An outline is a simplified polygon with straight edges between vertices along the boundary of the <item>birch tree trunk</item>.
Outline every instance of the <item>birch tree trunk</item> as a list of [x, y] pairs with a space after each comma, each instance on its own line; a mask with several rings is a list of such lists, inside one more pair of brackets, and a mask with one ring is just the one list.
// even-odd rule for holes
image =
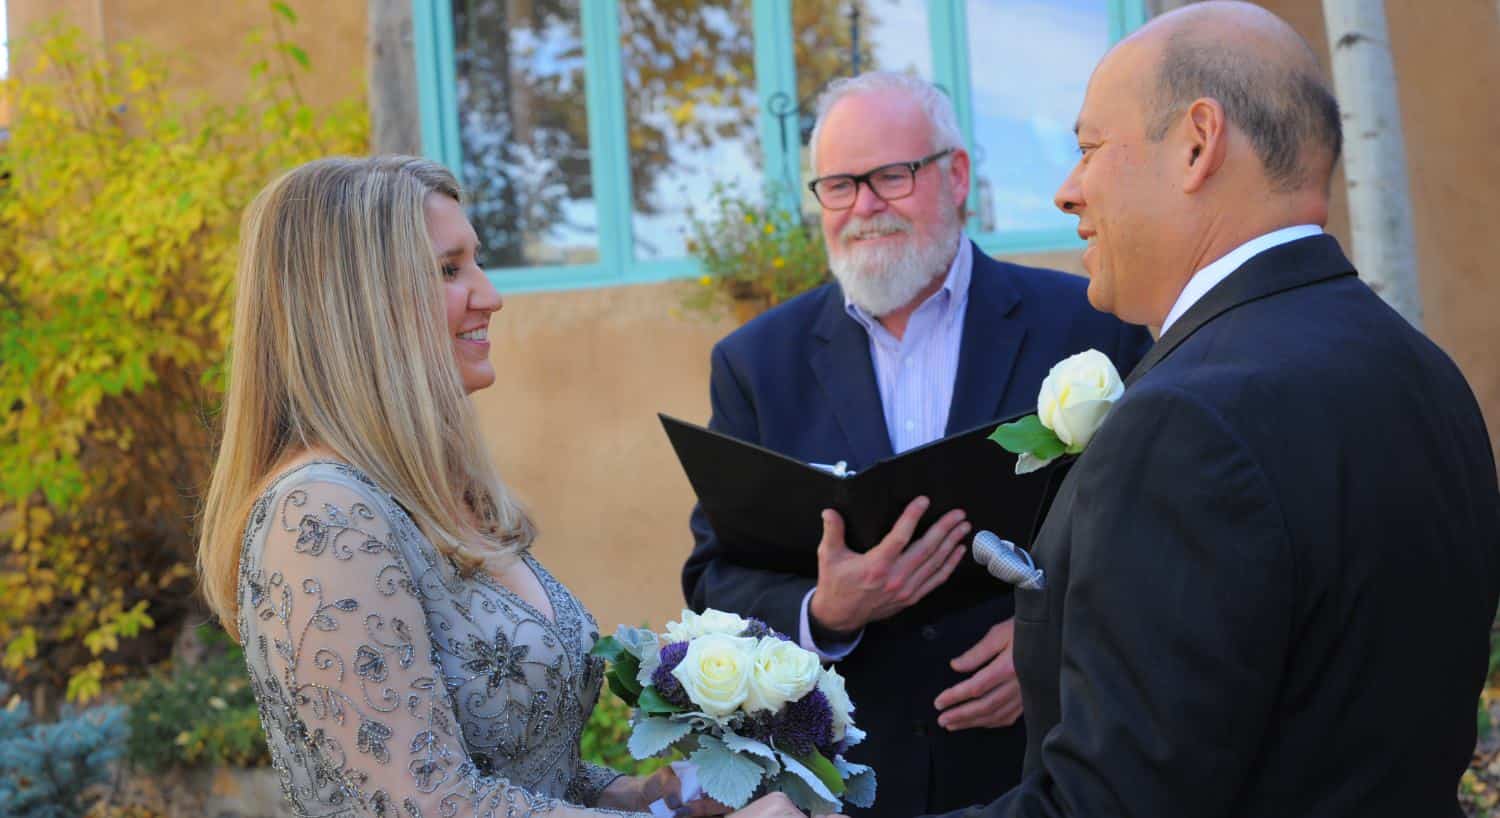
[[368, 92], [374, 153], [422, 154], [421, 129], [413, 37], [412, 4], [409, 0], [367, 0], [367, 32]]
[[1421, 328], [1422, 316], [1406, 158], [1397, 89], [1383, 0], [1322, 0], [1330, 50], [1335, 91], [1341, 105], [1345, 138], [1344, 156], [1354, 260], [1363, 280], [1412, 324]]

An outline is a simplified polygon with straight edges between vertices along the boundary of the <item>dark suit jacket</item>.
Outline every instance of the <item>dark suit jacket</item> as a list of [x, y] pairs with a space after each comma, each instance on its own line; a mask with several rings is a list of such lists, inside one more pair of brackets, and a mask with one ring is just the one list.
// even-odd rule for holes
[[[839, 665], [857, 709], [857, 720], [871, 737], [849, 755], [876, 768], [880, 789], [872, 816], [906, 816], [988, 800], [1017, 782], [1024, 749], [1024, 729], [972, 730], [950, 734], [938, 728], [932, 703], [940, 691], [962, 679], [947, 663], [974, 644], [990, 627], [1011, 616], [1011, 595], [968, 561], [947, 585], [898, 617], [868, 626], [859, 647]], [[841, 289], [829, 284], [767, 312], [718, 343], [712, 353], [712, 428], [808, 462], [834, 463], [842, 459], [858, 470], [892, 454], [865, 330], [845, 312]], [[1085, 300], [1085, 280], [1061, 273], [997, 262], [976, 250], [948, 432], [965, 430], [1003, 416], [1034, 409], [1041, 380], [1056, 361], [1092, 346], [1111, 355], [1124, 373], [1145, 352], [1150, 336], [1092, 309]], [[729, 562], [700, 508], [690, 520], [697, 544], [683, 571], [684, 594], [692, 608], [713, 607], [759, 617], [783, 633], [797, 635], [801, 600], [815, 584], [815, 541], [809, 541], [807, 575], [777, 573]]]
[[1251, 259], [1185, 313], [1128, 379], [1124, 395], [1064, 481], [1033, 549], [1048, 581], [1044, 591], [1017, 591], [1017, 660], [1030, 732], [1022, 786], [971, 816], [1275, 817], [1459, 816], [1455, 790], [1476, 741], [1476, 699], [1485, 676], [1500, 564], [1500, 498], [1489, 440], [1476, 402], [1453, 362], [1363, 285], [1333, 238], [1321, 235], [1276, 247]]

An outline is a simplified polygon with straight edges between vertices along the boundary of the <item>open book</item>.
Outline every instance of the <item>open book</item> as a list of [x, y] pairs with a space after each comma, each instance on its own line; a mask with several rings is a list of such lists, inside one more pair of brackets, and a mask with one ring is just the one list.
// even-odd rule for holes
[[917, 530], [919, 534], [950, 509], [963, 508], [975, 530], [987, 529], [1026, 548], [1042, 513], [1052, 469], [1022, 476], [1014, 475], [1015, 456], [986, 438], [1003, 419], [895, 455], [852, 474], [835, 464], [807, 464], [768, 449], [664, 415], [659, 416], [688, 478], [730, 560], [766, 569], [805, 574], [815, 567], [815, 552], [822, 533], [820, 510], [832, 507], [844, 517], [848, 547], [862, 552], [879, 543], [911, 500], [925, 494], [932, 502]]

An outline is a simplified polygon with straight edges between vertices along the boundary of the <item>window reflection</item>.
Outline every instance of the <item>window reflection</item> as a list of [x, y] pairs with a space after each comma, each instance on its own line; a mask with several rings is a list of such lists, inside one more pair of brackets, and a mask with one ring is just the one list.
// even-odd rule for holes
[[742, 191], [759, 191], [763, 158], [756, 129], [757, 104], [751, 0], [621, 0], [619, 15], [632, 190], [632, 225], [636, 259], [645, 260], [685, 256], [683, 228], [690, 207], [706, 208], [714, 184], [734, 184]]
[[1077, 144], [1072, 130], [1092, 68], [1109, 47], [1109, 12], [1107, 0], [967, 0], [967, 16], [973, 109], [973, 155], [978, 204], [974, 217], [981, 233], [1074, 228], [1076, 220], [1057, 211], [1051, 199], [1077, 159]]
[[591, 175], [584, 87], [584, 57], [578, 3], [558, 0], [453, 0], [457, 94], [464, 179], [471, 217], [485, 247], [483, 262], [492, 267], [590, 263], [598, 260], [596, 209]]
[[[816, 97], [832, 80], [855, 74], [854, 43], [858, 44], [858, 73], [879, 70], [908, 72], [927, 79], [933, 79], [927, 3], [922, 0], [793, 0], [794, 58], [799, 99], [804, 101], [800, 126], [802, 177], [806, 179], [816, 175], [810, 167], [807, 144], [816, 113]], [[810, 194], [804, 190], [804, 209], [814, 213], [818, 208]]]

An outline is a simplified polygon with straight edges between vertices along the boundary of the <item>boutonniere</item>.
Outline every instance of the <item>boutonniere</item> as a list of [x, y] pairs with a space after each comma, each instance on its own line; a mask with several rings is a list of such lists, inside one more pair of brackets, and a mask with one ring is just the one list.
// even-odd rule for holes
[[1038, 399], [1038, 413], [998, 427], [989, 438], [1007, 450], [1019, 455], [1015, 469], [1017, 475], [1038, 470], [1063, 454], [1080, 454], [1102, 424], [1110, 408], [1124, 394], [1123, 382], [1109, 358], [1098, 350], [1090, 349], [1069, 357], [1054, 365], [1042, 383]]

